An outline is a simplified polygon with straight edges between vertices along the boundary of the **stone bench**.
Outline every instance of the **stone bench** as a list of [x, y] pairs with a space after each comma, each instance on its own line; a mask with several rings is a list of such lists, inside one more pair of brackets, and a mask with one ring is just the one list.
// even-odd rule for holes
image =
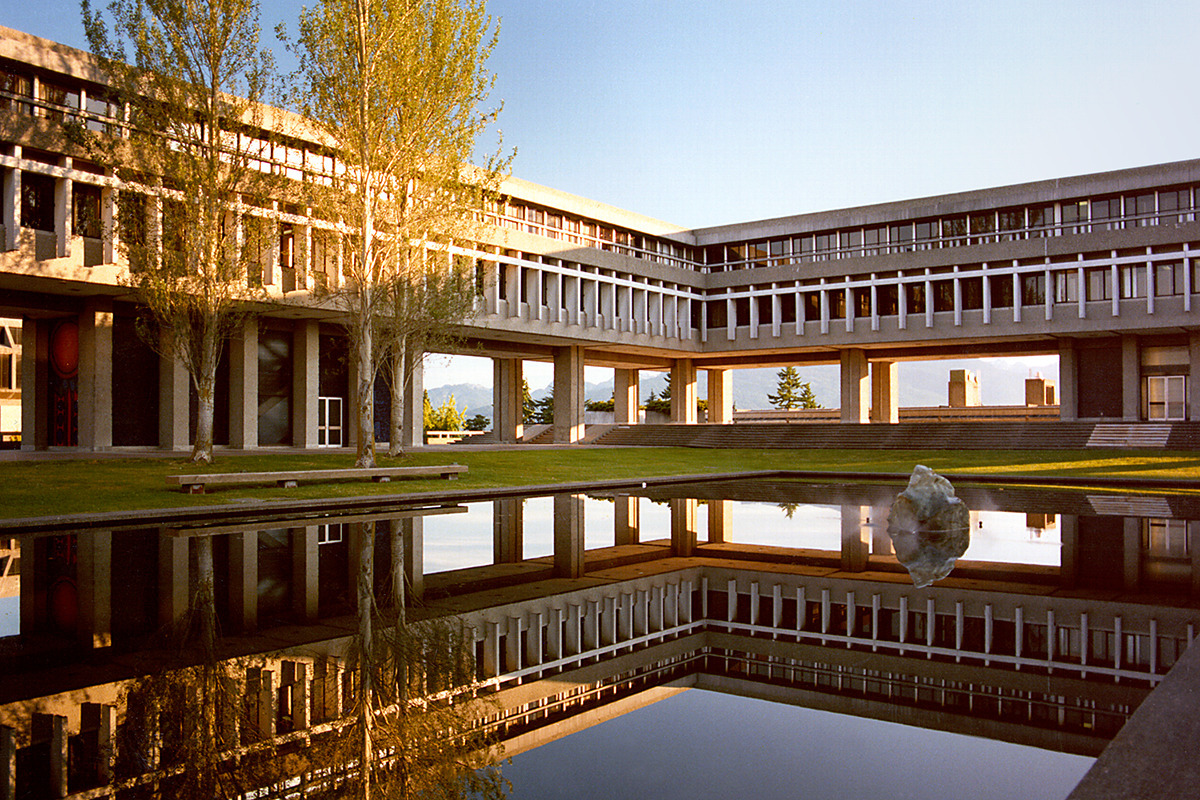
[[208, 485], [265, 484], [273, 483], [284, 488], [296, 487], [300, 481], [313, 482], [358, 479], [369, 479], [375, 482], [388, 482], [394, 478], [417, 478], [434, 477], [452, 480], [468, 470], [467, 466], [455, 465], [370, 468], [355, 468], [266, 472], [247, 472], [174, 475], [165, 476], [168, 485], [179, 486], [183, 493], [202, 494]]

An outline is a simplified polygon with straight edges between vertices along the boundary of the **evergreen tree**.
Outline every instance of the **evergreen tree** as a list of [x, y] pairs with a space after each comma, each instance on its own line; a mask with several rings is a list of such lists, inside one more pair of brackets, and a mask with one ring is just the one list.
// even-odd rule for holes
[[801, 380], [799, 375], [794, 366], [789, 366], [777, 372], [777, 394], [768, 394], [768, 400], [775, 408], [789, 410], [800, 408], [818, 408], [822, 407], [817, 401], [809, 382]]
[[522, 424], [530, 424], [536, 421], [538, 410], [536, 405], [531, 396], [527, 381], [523, 377], [522, 382]]

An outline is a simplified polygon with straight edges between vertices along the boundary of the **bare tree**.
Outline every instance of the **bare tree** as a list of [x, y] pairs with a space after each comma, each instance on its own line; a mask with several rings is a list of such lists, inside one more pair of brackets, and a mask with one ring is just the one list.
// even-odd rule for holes
[[118, 243], [129, 264], [129, 280], [156, 323], [146, 339], [182, 360], [196, 389], [199, 411], [191, 460], [212, 462], [216, 372], [223, 345], [246, 317], [261, 265], [250, 261], [261, 245], [240, 220], [244, 198], [264, 195], [269, 189], [269, 175], [258, 168], [257, 149], [263, 147], [260, 100], [266, 90], [273, 63], [269, 52], [259, 48], [258, 6], [255, 0], [210, 0], [202, 4], [175, 0], [114, 0], [108, 7], [109, 22], [82, 0], [82, 14], [90, 46], [109, 75], [126, 118], [118, 133], [89, 135], [89, 144], [122, 179]]
[[[328, 207], [327, 215], [340, 221], [350, 250], [343, 262], [344, 284], [333, 294], [347, 318], [355, 380], [355, 422], [358, 467], [374, 465], [375, 452], [373, 408], [374, 382], [384, 353], [390, 348], [403, 371], [411, 370], [416, 335], [411, 325], [397, 320], [383, 339], [380, 319], [429, 316], [426, 247], [447, 247], [475, 219], [482, 193], [497, 184], [499, 171], [506, 163], [492, 157], [485, 168], [467, 167], [479, 134], [494, 120], [497, 112], [481, 110], [494, 81], [484, 66], [495, 42], [495, 29], [480, 0], [323, 0], [301, 13], [297, 38], [291, 46], [300, 62], [293, 102], [334, 145], [341, 168], [315, 202]], [[443, 325], [453, 325], [458, 319], [441, 319]]]

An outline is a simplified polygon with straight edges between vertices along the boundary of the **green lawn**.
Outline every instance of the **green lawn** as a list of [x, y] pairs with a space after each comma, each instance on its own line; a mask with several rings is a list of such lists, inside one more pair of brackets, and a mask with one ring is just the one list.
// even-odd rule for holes
[[[1146, 476], [1195, 479], [1200, 487], [1200, 453], [1152, 451], [993, 451], [731, 450], [681, 448], [569, 449], [537, 449], [522, 450], [421, 452], [399, 461], [381, 456], [379, 465], [467, 464], [469, 472], [456, 483], [433, 480], [408, 480], [382, 484], [361, 482], [302, 485], [293, 489], [259, 486], [217, 489], [205, 495], [186, 495], [165, 485], [165, 475], [200, 471], [181, 458], [114, 458], [0, 462], [0, 518], [219, 504], [263, 500], [378, 495], [444, 489], [467, 489], [607, 479], [772, 469], [819, 470], [908, 473], [918, 462], [945, 473], [1051, 476], [1092, 476], [1099, 479]], [[208, 471], [220, 472], [310, 469], [352, 466], [352, 455], [323, 453], [299, 454], [221, 455]]]

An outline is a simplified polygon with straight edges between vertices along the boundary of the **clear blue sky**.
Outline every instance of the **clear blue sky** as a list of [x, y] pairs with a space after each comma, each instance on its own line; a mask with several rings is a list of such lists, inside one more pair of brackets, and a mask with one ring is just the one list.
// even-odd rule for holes
[[[518, 148], [514, 175], [692, 228], [1199, 157], [1200, 114], [1194, 84], [1200, 76], [1200, 3], [1177, 0], [972, 3], [968, 2], [670, 2], [666, 0], [492, 0], [488, 10], [501, 20], [500, 42], [490, 65], [498, 77], [494, 98], [506, 102], [501, 122], [506, 144]], [[84, 45], [77, 4], [70, 0], [12, 1], [0, 17], [2, 24], [77, 46]], [[294, 21], [300, 3], [266, 0], [263, 28]]]

